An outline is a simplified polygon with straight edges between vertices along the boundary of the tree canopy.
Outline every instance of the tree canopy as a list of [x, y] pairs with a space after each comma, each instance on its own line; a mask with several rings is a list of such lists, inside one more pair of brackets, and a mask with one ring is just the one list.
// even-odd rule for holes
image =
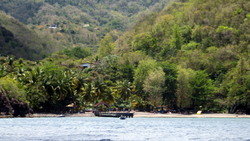
[[[211, 112], [250, 113], [250, 65], [250, 30], [250, 2], [245, 0], [208, 0], [175, 0], [161, 10], [153, 12], [147, 12], [139, 14], [138, 8], [145, 7], [150, 7], [158, 1], [140, 1], [141, 5], [132, 1], [109, 1], [49, 1], [36, 1], [43, 2], [35, 16], [39, 17], [41, 13], [43, 19], [34, 19], [33, 14], [27, 22], [34, 21], [33, 27], [39, 36], [44, 34], [65, 42], [72, 41], [73, 45], [63, 44], [70, 47], [50, 55], [39, 61], [31, 61], [11, 56], [0, 56], [0, 101], [13, 96], [17, 100], [26, 102], [36, 112], [59, 112], [66, 111], [69, 104], [74, 105], [74, 110], [79, 111], [91, 107], [95, 104], [103, 101], [120, 110], [129, 109], [136, 109], [145, 111], [160, 110], [174, 110], [179, 112], [203, 110], [205, 112]], [[125, 22], [126, 17], [137, 19], [134, 25], [124, 31], [121, 30]], [[45, 30], [43, 24], [55, 24], [61, 28]], [[0, 33], [7, 41], [13, 35], [7, 31]], [[99, 48], [95, 48], [85, 41], [81, 41], [82, 37], [97, 44]], [[79, 28], [79, 25], [84, 26], [90, 22], [96, 26], [92, 27]], [[89, 67], [84, 68], [80, 65], [88, 62]], [[5, 26], [1, 31], [11, 30]], [[90, 7], [99, 8], [93, 12]], [[106, 10], [108, 4], [112, 12]], [[141, 15], [136, 18], [135, 13]], [[5, 107], [10, 107], [6, 102]], [[1, 19], [0, 23], [5, 23]], [[6, 113], [6, 108], [2, 108]], [[98, 29], [100, 24], [102, 28]], [[107, 29], [112, 28], [117, 30]]]

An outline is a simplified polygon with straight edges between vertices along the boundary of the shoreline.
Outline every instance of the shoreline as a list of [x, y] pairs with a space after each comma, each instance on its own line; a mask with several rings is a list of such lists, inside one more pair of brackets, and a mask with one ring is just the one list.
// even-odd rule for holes
[[163, 114], [157, 113], [138, 112], [137, 114], [137, 111], [134, 115], [135, 118], [141, 118], [139, 117], [144, 118], [250, 118], [250, 115], [246, 115], [242, 114], [242, 115], [236, 114], [232, 114], [216, 113], [206, 113], [198, 115], [199, 114], [191, 114], [185, 115], [187, 114], [170, 113]]
[[[175, 113], [167, 113], [163, 114], [159, 113], [141, 112], [134, 112], [134, 117], [132, 118], [250, 118], [250, 115], [240, 114], [232, 114], [216, 113], [206, 114], [206, 113], [198, 115], [196, 114], [192, 114], [188, 115]], [[25, 117], [23, 118], [39, 118], [62, 117], [97, 117], [91, 112], [87, 112], [83, 113], [65, 114], [41, 113], [36, 113], [32, 115], [28, 115]], [[9, 116], [4, 115], [0, 115], [0, 118], [13, 118], [13, 116], [7, 115]]]

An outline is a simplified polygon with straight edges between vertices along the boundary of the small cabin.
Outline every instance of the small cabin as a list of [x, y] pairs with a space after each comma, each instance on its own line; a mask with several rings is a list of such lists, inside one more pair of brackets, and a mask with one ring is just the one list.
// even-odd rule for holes
[[75, 103], [70, 103], [72, 104], [69, 104], [65, 107], [66, 109], [65, 108], [66, 112], [71, 113], [73, 113], [75, 105], [73, 104]]
[[85, 64], [81, 64], [80, 67], [80, 68], [84, 69], [89, 68], [91, 68], [91, 63], [83, 63]]
[[57, 25], [55, 24], [53, 24], [48, 27], [51, 29], [56, 29], [57, 27]]
[[83, 27], [85, 27], [85, 28], [90, 26], [90, 24], [84, 24]]

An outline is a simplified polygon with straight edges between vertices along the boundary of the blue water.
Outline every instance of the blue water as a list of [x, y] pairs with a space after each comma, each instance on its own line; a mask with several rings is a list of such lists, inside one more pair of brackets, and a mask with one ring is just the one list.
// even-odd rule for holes
[[18, 118], [0, 119], [0, 141], [86, 141], [121, 141], [125, 140], [142, 141], [148, 140], [149, 141], [219, 141], [250, 141], [250, 119], [244, 118], [129, 118], [125, 120], [121, 120], [118, 118], [109, 118], [87, 117], [73, 117], [75, 118], [66, 117], [64, 118]]

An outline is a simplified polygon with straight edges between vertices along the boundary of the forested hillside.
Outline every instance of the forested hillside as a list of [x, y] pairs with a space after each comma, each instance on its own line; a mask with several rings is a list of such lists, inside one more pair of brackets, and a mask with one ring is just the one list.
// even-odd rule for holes
[[1, 2], [0, 9], [4, 11], [19, 20], [25, 24], [29, 25], [32, 29], [41, 34], [47, 34], [56, 41], [61, 43], [60, 47], [58, 46], [59, 49], [65, 48], [80, 47], [88, 47], [96, 49], [98, 46], [98, 40], [103, 37], [106, 33], [113, 31], [114, 34], [118, 34], [122, 31], [129, 27], [139, 17], [143, 16], [142, 11], [145, 15], [146, 12], [153, 11], [161, 10], [167, 4], [169, 0], [148, 0], [146, 1], [140, 0], [141, 1], [125, 0], [59, 0], [2, 0]]
[[[196, 108], [203, 107], [203, 109], [216, 109], [216, 110], [229, 108], [229, 111], [235, 112], [237, 108], [249, 106], [250, 91], [250, 44], [250, 2], [243, 0], [230, 0], [226, 1], [220, 0], [191, 0], [188, 2], [178, 2], [172, 3], [159, 13], [150, 15], [142, 20], [131, 30], [127, 32], [116, 41], [113, 53], [120, 56], [128, 62], [137, 66], [134, 72], [134, 81], [138, 91], [137, 92], [148, 95], [160, 94], [157, 97], [163, 96], [164, 104], [174, 101], [174, 105], [180, 108], [185, 108], [189, 107]], [[165, 75], [165, 81], [149, 84], [150, 83], [147, 79], [157, 79], [150, 75], [152, 73], [156, 75], [159, 71]], [[167, 64], [162, 66], [158, 64], [160, 62]], [[135, 55], [144, 57], [134, 58]], [[162, 92], [156, 91], [162, 88]], [[150, 58], [145, 59], [145, 55]], [[159, 85], [165, 82], [165, 85]], [[150, 85], [150, 89], [146, 88]]]
[[0, 55], [5, 56], [9, 55], [13, 55], [17, 57], [18, 58], [23, 58], [31, 60], [37, 60], [42, 59], [50, 53], [54, 52], [55, 50], [54, 45], [49, 38], [40, 36], [36, 33], [28, 28], [26, 26], [15, 19], [9, 16], [4, 13], [0, 12]]
[[[158, 12], [150, 12], [138, 18], [136, 24], [121, 34], [115, 34], [114, 31], [107, 33], [98, 43], [99, 48], [95, 54], [87, 48], [76, 47], [72, 49], [66, 49], [52, 55], [38, 62], [25, 61], [21, 59], [17, 60], [10, 57], [4, 57], [0, 59], [1, 64], [0, 73], [0, 88], [2, 99], [10, 99], [14, 97], [20, 101], [25, 102], [36, 112], [58, 112], [65, 111], [67, 105], [73, 103], [75, 111], [91, 108], [97, 103], [103, 101], [120, 110], [129, 109], [134, 109], [146, 111], [171, 110], [183, 112], [202, 110], [204, 112], [250, 113], [250, 8], [250, 1], [242, 0], [176, 0]], [[103, 5], [112, 3], [100, 1], [85, 1]], [[81, 68], [82, 63], [90, 63], [91, 68]], [[54, 6], [60, 3], [44, 3]], [[4, 109], [10, 109], [6, 103]], [[71, 1], [74, 7], [75, 3], [79, 1]], [[98, 25], [100, 20], [95, 19]]]

